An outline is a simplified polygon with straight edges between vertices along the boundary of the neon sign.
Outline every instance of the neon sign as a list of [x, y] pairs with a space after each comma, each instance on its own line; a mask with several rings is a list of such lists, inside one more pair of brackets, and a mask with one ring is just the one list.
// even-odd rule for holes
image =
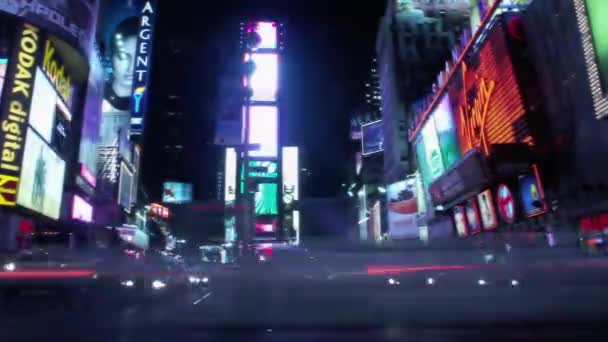
[[[475, 75], [476, 79], [479, 80], [479, 84], [475, 92], [475, 96], [472, 103], [466, 103], [460, 107], [460, 117], [462, 125], [462, 135], [464, 136], [463, 147], [468, 150], [476, 146], [481, 146], [485, 154], [489, 154], [489, 145], [486, 130], [486, 120], [488, 116], [490, 101], [495, 88], [495, 82], [491, 80], [489, 81], [478, 75]], [[463, 62], [462, 67], [462, 72], [463, 80], [466, 80], [467, 65]], [[465, 83], [463, 90], [465, 98], [467, 98], [467, 88]]]

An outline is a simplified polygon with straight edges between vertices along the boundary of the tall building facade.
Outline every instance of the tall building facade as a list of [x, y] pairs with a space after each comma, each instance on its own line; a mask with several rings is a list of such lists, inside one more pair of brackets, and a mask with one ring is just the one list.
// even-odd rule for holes
[[438, 74], [445, 66], [445, 62], [451, 54], [451, 50], [460, 34], [469, 24], [469, 0], [444, 1], [390, 0], [387, 4], [386, 11], [380, 22], [376, 44], [382, 103], [382, 116], [385, 121], [385, 180], [387, 184], [403, 180], [405, 175], [412, 172], [412, 155], [409, 147], [406, 143], [408, 125], [411, 118], [410, 111], [413, 106], [418, 105], [432, 88]]
[[408, 130], [416, 112], [428, 101], [428, 95], [437, 89], [437, 76], [446, 66], [446, 62], [453, 52], [453, 48], [464, 29], [469, 27], [470, 0], [437, 1], [433, 0], [388, 0], [384, 15], [380, 21], [376, 41], [376, 50], [378, 66], [380, 95], [384, 134], [384, 183], [386, 187], [388, 232], [392, 238], [409, 238], [418, 236], [418, 226], [416, 222], [417, 204], [420, 198], [416, 194], [416, 159], [412, 146], [408, 141]]

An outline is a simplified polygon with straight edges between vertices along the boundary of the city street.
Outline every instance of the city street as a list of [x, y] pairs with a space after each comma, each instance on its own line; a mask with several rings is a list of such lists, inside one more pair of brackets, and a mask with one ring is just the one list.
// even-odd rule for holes
[[[506, 338], [512, 334], [523, 337], [531, 333], [564, 338], [597, 333], [604, 329], [602, 323], [608, 311], [605, 285], [608, 280], [608, 262], [602, 258], [584, 257], [574, 249], [560, 251], [565, 255], [570, 253], [568, 258], [550, 257], [541, 262], [506, 262], [484, 263], [482, 254], [475, 250], [452, 252], [438, 251], [336, 252], [290, 247], [278, 247], [272, 249], [272, 256], [264, 261], [241, 267], [227, 266], [213, 274], [210, 290], [179, 295], [121, 307], [116, 306], [84, 313], [28, 310], [26, 314], [8, 316], [2, 319], [2, 327], [11, 327], [6, 333], [25, 338], [44, 336], [75, 338], [84, 334], [92, 338], [123, 340], [138, 338], [160, 340], [174, 336], [189, 339], [205, 336], [227, 336], [236, 338], [241, 334], [259, 334], [263, 337], [294, 335], [312, 337], [362, 338], [371, 335], [397, 341], [404, 336], [423, 336], [430, 331], [439, 336], [449, 336], [456, 332], [474, 337], [499, 334]], [[443, 258], [448, 253], [450, 262], [429, 264], [421, 260], [434, 256]], [[33, 318], [37, 329], [30, 329]], [[471, 262], [477, 255], [481, 262]]]

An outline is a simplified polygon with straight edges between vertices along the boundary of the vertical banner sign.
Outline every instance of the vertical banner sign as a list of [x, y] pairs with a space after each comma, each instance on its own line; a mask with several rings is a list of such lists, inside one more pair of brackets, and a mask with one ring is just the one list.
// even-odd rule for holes
[[38, 28], [26, 23], [17, 31], [16, 46], [12, 59], [13, 63], [9, 71], [7, 79], [7, 90], [2, 113], [0, 117], [1, 121], [0, 143], [2, 147], [0, 165], [0, 206], [16, 206], [17, 192], [20, 179], [20, 175], [29, 110], [31, 103], [35, 71], [37, 63], [40, 41]]
[[155, 1], [146, 1], [141, 11], [137, 40], [134, 70], [134, 76], [132, 92], [132, 99], [130, 129], [130, 135], [141, 135], [143, 132], [143, 120], [146, 112], [148, 96], [148, 83], [151, 64], [152, 42], [154, 22], [156, 10]]
[[291, 206], [293, 202], [299, 200], [299, 182], [298, 175], [299, 177], [298, 154], [298, 147], [283, 147], [282, 167], [283, 189], [283, 203], [288, 206]]

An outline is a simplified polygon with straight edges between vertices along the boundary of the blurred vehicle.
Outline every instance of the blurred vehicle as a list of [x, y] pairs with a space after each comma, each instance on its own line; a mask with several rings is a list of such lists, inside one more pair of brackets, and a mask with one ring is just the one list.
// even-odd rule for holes
[[2, 294], [4, 305], [9, 306], [18, 305], [20, 300], [24, 300], [28, 298], [52, 297], [60, 300], [61, 303], [71, 307], [85, 307], [90, 305], [92, 291], [96, 285], [97, 275], [93, 263], [89, 261], [84, 261], [62, 250], [36, 249], [20, 252], [14, 255], [5, 256], [2, 261], [2, 269], [0, 273], [0, 290]]

